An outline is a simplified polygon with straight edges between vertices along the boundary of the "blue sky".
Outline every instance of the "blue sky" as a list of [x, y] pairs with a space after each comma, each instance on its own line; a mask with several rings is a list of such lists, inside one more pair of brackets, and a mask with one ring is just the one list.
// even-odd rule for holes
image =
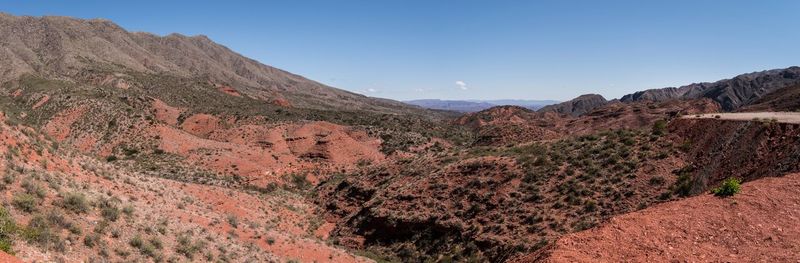
[[163, 35], [174, 32], [190, 35], [202, 34], [244, 55], [332, 86], [373, 96], [404, 100], [422, 98], [461, 99], [549, 99], [566, 100], [585, 93], [598, 93], [612, 99], [634, 91], [722, 79], [742, 73], [800, 65], [800, 17], [800, 1], [467, 1], [302, 1], [86, 1], [0, 0], [0, 11], [18, 15], [55, 15], [109, 19], [132, 31], [145, 31]]

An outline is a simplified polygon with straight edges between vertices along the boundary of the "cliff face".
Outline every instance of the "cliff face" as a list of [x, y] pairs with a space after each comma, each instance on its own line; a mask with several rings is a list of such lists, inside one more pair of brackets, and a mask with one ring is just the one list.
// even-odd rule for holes
[[725, 111], [732, 111], [756, 101], [770, 93], [783, 88], [795, 85], [800, 83], [800, 67], [791, 67], [784, 69], [778, 69], [739, 75], [731, 79], [722, 80], [712, 83], [700, 83], [692, 84], [676, 88], [672, 87], [668, 88], [646, 90], [623, 96], [620, 101], [627, 102], [647, 100], [662, 101], [677, 99], [686, 99], [709, 98], [719, 103]]
[[554, 112], [562, 114], [567, 114], [573, 116], [579, 116], [592, 110], [608, 103], [608, 102], [603, 96], [596, 94], [586, 94], [578, 97], [569, 101], [563, 102], [558, 104], [546, 106], [540, 109], [539, 112]]

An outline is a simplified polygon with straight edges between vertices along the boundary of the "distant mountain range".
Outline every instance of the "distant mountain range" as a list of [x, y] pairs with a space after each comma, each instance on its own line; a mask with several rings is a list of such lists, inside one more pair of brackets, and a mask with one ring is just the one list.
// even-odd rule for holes
[[516, 100], [512, 99], [500, 100], [450, 100], [428, 99], [422, 99], [418, 100], [403, 101], [406, 103], [430, 109], [445, 110], [461, 112], [475, 112], [487, 109], [492, 107], [504, 105], [510, 105], [523, 107], [534, 110], [540, 109], [545, 106], [559, 103], [559, 101], [551, 100]]
[[686, 99], [709, 98], [719, 103], [725, 111], [733, 111], [753, 103], [757, 101], [768, 94], [781, 89], [800, 84], [800, 67], [794, 66], [783, 69], [776, 69], [750, 73], [738, 75], [730, 79], [726, 79], [710, 83], [706, 82], [702, 83], [696, 83], [679, 87], [672, 87], [657, 89], [651, 89], [637, 92], [623, 96], [619, 101], [628, 102], [645, 100], [658, 101], [664, 101], [678, 99]]

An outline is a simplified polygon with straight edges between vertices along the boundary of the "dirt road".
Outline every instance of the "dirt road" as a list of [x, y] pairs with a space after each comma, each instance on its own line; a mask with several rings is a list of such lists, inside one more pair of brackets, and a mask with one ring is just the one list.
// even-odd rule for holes
[[775, 120], [782, 123], [800, 123], [800, 112], [747, 112], [745, 113], [714, 113], [694, 115], [688, 115], [681, 117], [685, 119], [712, 119], [731, 120], [750, 121], [754, 120], [767, 121]]

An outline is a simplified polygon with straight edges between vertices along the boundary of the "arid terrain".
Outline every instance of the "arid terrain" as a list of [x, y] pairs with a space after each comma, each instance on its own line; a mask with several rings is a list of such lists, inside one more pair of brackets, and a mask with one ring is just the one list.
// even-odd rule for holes
[[[0, 262], [324, 262], [522, 262], [755, 261], [794, 262], [800, 260], [800, 235], [797, 228], [800, 154], [800, 102], [789, 99], [800, 93], [800, 67], [749, 73], [716, 82], [642, 91], [612, 100], [593, 93], [536, 110], [518, 106], [496, 106], [470, 114], [430, 109], [340, 90], [246, 58], [204, 36], [159, 35], [127, 31], [110, 21], [52, 17], [19, 17], [0, 13], [0, 164], [2, 199], [0, 222]], [[741, 194], [724, 198], [709, 193], [729, 177], [743, 180]]]
[[668, 261], [697, 262], [713, 261], [732, 262], [793, 262], [800, 256], [800, 242], [796, 237], [800, 232], [796, 225], [800, 211], [800, 192], [800, 174], [792, 174], [781, 177], [761, 179], [744, 185], [742, 193], [727, 200], [709, 195], [697, 196], [663, 204], [614, 218], [598, 228], [565, 236], [548, 248], [526, 260], [532, 261], [536, 259], [546, 262], [660, 262]]

